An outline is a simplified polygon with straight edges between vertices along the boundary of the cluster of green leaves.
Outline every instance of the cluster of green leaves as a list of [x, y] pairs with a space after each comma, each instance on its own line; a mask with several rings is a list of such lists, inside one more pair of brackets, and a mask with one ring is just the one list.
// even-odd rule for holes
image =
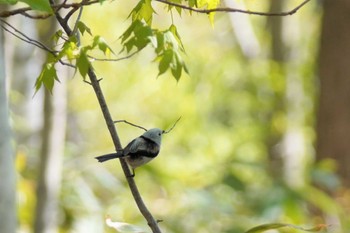
[[129, 28], [125, 31], [121, 37], [122, 42], [125, 50], [129, 53], [134, 47], [137, 50], [141, 50], [149, 44], [153, 44], [152, 45], [157, 56], [155, 60], [159, 62], [158, 71], [159, 69], [158, 76], [166, 72], [166, 71], [170, 69], [173, 76], [178, 80], [179, 80], [182, 74], [182, 69], [188, 74], [188, 70], [180, 54], [180, 51], [185, 51], [179, 35], [177, 31], [176, 27], [173, 23], [167, 30], [161, 31], [156, 29], [152, 29], [146, 22], [138, 20], [133, 21]]
[[[184, 71], [188, 74], [188, 70], [181, 56], [181, 52], [184, 52], [184, 47], [181, 41], [179, 34], [175, 25], [171, 24], [169, 28], [165, 30], [159, 30], [152, 27], [153, 15], [155, 12], [151, 4], [151, 0], [142, 0], [134, 7], [129, 16], [132, 20], [131, 24], [120, 38], [124, 50], [129, 54], [134, 48], [138, 51], [142, 50], [148, 45], [152, 45], [156, 54], [155, 61], [159, 62], [158, 71], [158, 75], [161, 75], [170, 69], [174, 79], [179, 80]], [[87, 53], [96, 49], [102, 51], [107, 56], [113, 52], [101, 36], [92, 34], [91, 31], [83, 22], [79, 21], [76, 26], [78, 32], [82, 35], [86, 33], [93, 37], [92, 42], [86, 45], [81, 45], [76, 32], [69, 36], [65, 35], [64, 31], [60, 30], [52, 37], [56, 44], [60, 43], [59, 40], [63, 38], [64, 42], [59, 51], [49, 55], [47, 60], [43, 67], [41, 72], [37, 79], [35, 86], [37, 92], [43, 85], [51, 92], [55, 82], [59, 80], [56, 73], [55, 64], [66, 60], [77, 69], [84, 80], [90, 67], [92, 68], [91, 63], [92, 57]], [[38, 10], [38, 6], [29, 5]], [[197, 4], [193, 0], [190, 4]]]
[[41, 87], [43, 85], [51, 92], [54, 85], [54, 80], [59, 81], [55, 67], [55, 64], [62, 61], [63, 59], [67, 59], [69, 63], [75, 66], [76, 71], [79, 71], [84, 80], [88, 72], [89, 68], [91, 68], [91, 61], [93, 58], [89, 56], [88, 52], [96, 49], [102, 51], [104, 55], [109, 56], [113, 52], [102, 37], [98, 35], [94, 36], [92, 35], [91, 30], [83, 22], [79, 21], [77, 24], [77, 30], [83, 35], [86, 33], [93, 37], [91, 43], [80, 47], [80, 41], [76, 34], [67, 38], [63, 38], [66, 36], [62, 30], [58, 30], [52, 38], [57, 45], [62, 37], [65, 41], [61, 47], [61, 50], [54, 54], [49, 54], [46, 62], [43, 66], [43, 68], [39, 76], [36, 81], [35, 88], [37, 92]]
[[[140, 0], [137, 5], [133, 8], [128, 18], [131, 18], [131, 24], [120, 38], [123, 47], [123, 51], [129, 53], [133, 50], [140, 51], [150, 44], [153, 48], [156, 55], [154, 61], [158, 62], [158, 76], [163, 74], [169, 70], [175, 79], [179, 80], [184, 72], [188, 73], [187, 67], [183, 60], [181, 55], [185, 50], [176, 26], [172, 23], [167, 29], [163, 30], [156, 29], [152, 23], [154, 14], [156, 13], [152, 5], [152, 0]], [[91, 58], [88, 53], [96, 48], [107, 55], [112, 51], [101, 36], [92, 34], [90, 29], [82, 22], [78, 22], [75, 27], [77, 32], [67, 36], [61, 29], [56, 33], [53, 38], [57, 46], [59, 38], [63, 38], [65, 42], [58, 51], [52, 52], [48, 56], [46, 63], [44, 64], [41, 72], [37, 79], [35, 86], [37, 92], [43, 84], [51, 93], [55, 81], [59, 81], [56, 71], [55, 64], [59, 62], [67, 61], [85, 78], [88, 71], [91, 66]], [[0, 3], [11, 4], [15, 4], [18, 2], [23, 2], [29, 5], [32, 9], [46, 12], [53, 13], [53, 9], [48, 0], [0, 0]], [[184, 3], [191, 7], [209, 8], [208, 9], [214, 8], [219, 4], [220, 0], [185, 0]], [[94, 37], [91, 44], [81, 46], [78, 36], [78, 31], [82, 35], [86, 32]], [[174, 7], [181, 16], [182, 11], [181, 7], [176, 7], [168, 5], [167, 10], [171, 11]], [[175, 0], [171, 2], [182, 4], [183, 0]], [[211, 13], [209, 17], [212, 23], [214, 14]]]
[[[158, 76], [170, 69], [173, 76], [176, 80], [180, 80], [183, 70], [188, 74], [188, 70], [181, 56], [180, 52], [184, 52], [184, 47], [176, 27], [173, 23], [167, 30], [160, 30], [152, 28], [153, 15], [155, 12], [151, 4], [151, 0], [142, 0], [134, 7], [129, 16], [132, 20], [131, 24], [121, 37], [121, 41], [125, 50], [129, 53], [134, 48], [139, 51], [151, 43], [157, 56], [155, 60], [159, 62], [158, 71], [159, 69]], [[196, 4], [193, 0], [191, 4]]]
[[51, 8], [48, 0], [0, 0], [0, 4], [8, 4], [13, 5], [19, 2], [22, 2], [27, 4], [34, 10], [44, 11], [47, 12], [52, 13], [52, 9]]

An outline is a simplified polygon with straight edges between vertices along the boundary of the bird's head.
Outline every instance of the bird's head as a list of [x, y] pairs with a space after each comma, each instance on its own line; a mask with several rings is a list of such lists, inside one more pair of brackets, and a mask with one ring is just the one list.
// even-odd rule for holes
[[147, 131], [143, 134], [143, 137], [147, 138], [153, 141], [159, 145], [161, 145], [161, 139], [162, 135], [164, 132], [165, 131], [158, 128], [154, 128], [152, 129], [151, 129]]

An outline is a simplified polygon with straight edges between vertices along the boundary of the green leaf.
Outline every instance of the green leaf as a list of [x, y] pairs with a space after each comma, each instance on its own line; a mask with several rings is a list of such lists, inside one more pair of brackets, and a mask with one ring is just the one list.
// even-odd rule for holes
[[261, 232], [272, 229], [276, 229], [284, 227], [288, 227], [296, 229], [303, 231], [312, 232], [318, 232], [327, 229], [327, 225], [323, 224], [320, 224], [312, 228], [303, 228], [292, 224], [276, 223], [270, 223], [268, 224], [263, 224], [253, 228], [252, 228], [244, 233], [256, 233]]
[[131, 51], [133, 47], [136, 47], [138, 51], [139, 50], [143, 49], [146, 45], [147, 46], [151, 41], [152, 38], [154, 43], [155, 42], [154, 37], [154, 32], [151, 28], [151, 27], [144, 23], [138, 20], [131, 24], [129, 28], [125, 31], [121, 37], [122, 43], [123, 43], [123, 47], [127, 49], [127, 53]]
[[50, 5], [49, 0], [20, 0], [18, 1], [23, 2], [27, 4], [34, 10], [44, 11], [49, 13], [53, 13], [52, 9]]
[[164, 38], [165, 44], [169, 47], [175, 49], [173, 50], [178, 50], [179, 47], [177, 41], [172, 32], [168, 31], [167, 30], [164, 34]]
[[13, 5], [17, 3], [19, 1], [15, 0], [0, 0], [0, 4], [8, 4]]
[[91, 35], [92, 35], [92, 33], [89, 27], [86, 26], [83, 22], [79, 21], [77, 24], [77, 27], [81, 34], [84, 35], [85, 31], [86, 32]]
[[95, 36], [94, 38], [92, 47], [94, 48], [94, 47], [98, 46], [99, 50], [101, 50], [105, 55], [109, 55], [111, 51], [113, 54], [114, 52], [112, 50], [107, 44], [104, 39], [100, 36]]
[[190, 7], [198, 7], [198, 5], [197, 0], [189, 0], [188, 3]]
[[173, 35], [183, 52], [184, 51], [185, 51], [184, 47], [179, 34], [175, 25], [173, 24], [172, 24], [169, 29], [169, 30]]
[[133, 21], [140, 20], [140, 21], [144, 20], [148, 25], [152, 25], [153, 13], [155, 13], [155, 12], [151, 4], [151, 0], [141, 0], [135, 7], [131, 12], [128, 17], [130, 17], [131, 16]]
[[63, 45], [62, 49], [58, 55], [58, 59], [60, 59], [65, 56], [67, 57], [70, 62], [75, 59], [79, 56], [79, 49], [74, 38], [72, 37], [71, 36], [70, 40], [66, 41]]
[[43, 83], [47, 90], [49, 90], [51, 94], [54, 84], [55, 80], [58, 81], [59, 81], [55, 67], [54, 68], [55, 63], [50, 62], [46, 63], [45, 63], [41, 72], [39, 76], [36, 81], [35, 86], [35, 95], [42, 85]]
[[181, 78], [182, 70], [182, 64], [179, 62], [177, 61], [179, 60], [175, 59], [176, 61], [171, 64], [171, 72], [173, 76], [177, 81]]
[[127, 29], [120, 37], [121, 41], [121, 43], [124, 43], [131, 35], [135, 29], [136, 26], [137, 28], [140, 24], [142, 25], [141, 21], [138, 20], [133, 22], [132, 23]]
[[164, 33], [162, 32], [157, 32], [156, 35], [157, 41], [157, 45], [155, 49], [156, 53], [159, 54], [164, 50]]
[[169, 49], [170, 50], [166, 50], [163, 55], [159, 63], [158, 69], [159, 71], [158, 76], [159, 76], [167, 71], [173, 59], [173, 51]]
[[57, 44], [59, 39], [62, 38], [63, 34], [63, 32], [61, 29], [57, 31], [52, 37], [53, 41], [54, 39], [55, 44]]
[[[214, 9], [219, 5], [220, 1], [221, 0], [211, 0], [209, 1], [208, 2], [208, 9]], [[209, 12], [209, 19], [212, 25], [214, 25], [214, 20], [215, 12], [211, 12], [210, 14]]]
[[90, 61], [89, 61], [85, 50], [83, 49], [82, 49], [78, 58], [77, 59], [76, 65], [79, 71], [79, 72], [82, 76], [84, 80], [90, 67]]

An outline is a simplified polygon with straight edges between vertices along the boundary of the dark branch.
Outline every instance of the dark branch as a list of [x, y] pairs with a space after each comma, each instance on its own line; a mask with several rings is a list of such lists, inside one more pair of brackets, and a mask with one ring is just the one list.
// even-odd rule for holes
[[130, 58], [139, 52], [141, 50], [138, 50], [124, 57], [117, 58], [113, 59], [97, 58], [96, 58], [92, 56], [88, 55], [88, 57], [96, 61], [102, 61], [111, 62], [115, 62], [128, 59]]
[[[55, 13], [60, 11], [63, 8], [68, 9], [72, 8], [72, 14], [81, 7], [96, 4], [101, 2], [98, 0], [90, 0], [92, 1], [86, 0], [81, 1], [83, 2], [77, 3], [69, 3], [65, 0], [63, 3], [59, 4], [52, 3], [51, 6]], [[0, 12], [0, 18], [4, 18], [19, 14], [34, 19], [45, 19], [51, 16], [52, 14], [45, 13], [43, 14], [35, 15], [31, 15], [25, 12], [32, 11], [33, 11], [33, 9], [29, 7], [25, 7], [23, 8], [19, 8], [14, 10], [8, 11], [4, 11]]]
[[[3, 29], [19, 39], [25, 42], [33, 45], [48, 52], [49, 52], [54, 55], [58, 52], [51, 49], [39, 41], [33, 39], [29, 37], [22, 32], [18, 30], [13, 26], [4, 20], [0, 18], [1, 26]], [[12, 29], [10, 31], [9, 27], [10, 28]], [[9, 28], [7, 28], [8, 26]]]
[[180, 120], [181, 118], [181, 116], [180, 116], [169, 130], [163, 132], [163, 134], [169, 133], [169, 132], [173, 130], [173, 129]]
[[[122, 146], [113, 121], [111, 115], [101, 88], [95, 72], [91, 65], [88, 70], [88, 74], [90, 81], [91, 85], [93, 88], [98, 101], [106, 123], [108, 129], [110, 133], [112, 139], [115, 146], [116, 151], [121, 150]], [[120, 163], [133, 196], [136, 203], [140, 211], [146, 220], [148, 224], [154, 233], [161, 233], [161, 231], [156, 220], [154, 218], [144, 203], [140, 194], [137, 186], [134, 180], [131, 176], [131, 172], [127, 164], [124, 159], [120, 159]], [[68, 24], [67, 20], [65, 20], [56, 10], [55, 15], [58, 22], [68, 36], [72, 36], [73, 31]], [[83, 0], [80, 4], [86, 3], [99, 2], [99, 0], [87, 2]], [[49, 0], [52, 7], [54, 4], [54, 0]]]
[[[210, 14], [208, 13], [219, 12], [240, 13], [256, 15], [263, 16], [286, 16], [294, 14], [301, 8], [311, 0], [305, 0], [295, 8], [289, 11], [281, 12], [264, 12], [245, 10], [233, 8], [223, 8], [203, 9], [199, 9], [176, 3], [165, 0], [153, 0], [172, 6], [179, 7], [183, 9], [199, 13]], [[67, 9], [72, 8], [68, 13], [65, 18], [66, 21], [81, 7], [95, 4], [101, 1], [97, 0], [88, 1], [90, 0], [84, 0], [79, 3], [65, 3], [68, 1], [66, 0], [60, 4], [53, 4], [51, 5], [54, 11], [57, 12], [63, 8]], [[31, 15], [25, 12], [33, 10], [29, 7], [24, 7], [26, 8], [21, 8], [9, 11], [4, 11], [0, 12], [0, 18], [3, 18], [19, 14], [34, 19], [45, 19], [51, 16], [51, 14]]]
[[132, 123], [125, 120], [116, 120], [118, 121], [114, 121], [114, 123], [125, 123], [133, 126], [144, 130], [145, 131], [147, 131], [147, 129], [143, 127]]
[[[17, 29], [13, 26], [4, 20], [2, 19], [0, 19], [1, 24], [0, 25], [4, 30], [17, 38], [25, 42], [50, 53], [55, 56], [57, 56], [58, 51], [56, 51], [48, 47], [44, 44], [39, 41], [36, 40], [31, 38], [22, 32]], [[73, 68], [77, 68], [73, 65], [65, 62], [60, 59], [59, 62], [63, 65], [68, 66]]]
[[225, 7], [223, 8], [203, 9], [199, 9], [176, 3], [165, 0], [154, 0], [171, 6], [177, 7], [194, 12], [207, 14], [215, 12], [239, 13], [249, 14], [253, 15], [264, 16], [286, 16], [291, 15], [297, 12], [297, 11], [311, 0], [304, 0], [303, 2], [293, 9], [289, 11], [283, 12], [264, 12], [245, 10]]

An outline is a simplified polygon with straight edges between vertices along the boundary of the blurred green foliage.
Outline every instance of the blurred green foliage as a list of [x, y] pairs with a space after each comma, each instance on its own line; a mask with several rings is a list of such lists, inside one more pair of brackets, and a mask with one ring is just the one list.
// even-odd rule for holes
[[[148, 128], [156, 127], [169, 128], [178, 117], [183, 117], [172, 132], [165, 136], [160, 155], [151, 163], [136, 170], [136, 181], [147, 205], [156, 218], [164, 221], [160, 223], [165, 232], [216, 232], [239, 233], [259, 224], [273, 222], [282, 222], [307, 226], [323, 223], [315, 210], [338, 213], [341, 209], [323, 192], [311, 186], [313, 180], [319, 179], [327, 185], [337, 184], [336, 178], [326, 165], [313, 168], [313, 155], [315, 99], [317, 88], [314, 72], [316, 53], [315, 41], [318, 37], [320, 10], [315, 2], [309, 3], [300, 13], [284, 19], [286, 38], [292, 32], [294, 37], [285, 39], [289, 44], [288, 62], [278, 63], [269, 59], [270, 48], [266, 17], [249, 17], [262, 49], [256, 58], [247, 58], [241, 51], [227, 15], [217, 14], [212, 28], [208, 16], [184, 13], [179, 17], [175, 10], [170, 14], [162, 12], [162, 5], [153, 6], [157, 12], [152, 21], [161, 30], [166, 30], [175, 22], [185, 48], [184, 58], [190, 73], [179, 81], [169, 78], [170, 72], [158, 77], [157, 63], [152, 62], [155, 52], [148, 48], [129, 59], [117, 62], [92, 62], [96, 72], [102, 80], [101, 85], [114, 120], [124, 119]], [[69, 81], [69, 114], [66, 151], [60, 202], [61, 212], [60, 216], [61, 232], [116, 232], [105, 226], [104, 219], [108, 213], [114, 220], [130, 223], [148, 229], [133, 200], [117, 160], [99, 165], [93, 157], [113, 150], [113, 145], [91, 86], [76, 78]], [[134, 6], [132, 1], [114, 2], [85, 8], [82, 20], [93, 33], [102, 36], [113, 51], [122, 51], [119, 37], [130, 25], [125, 19]], [[20, 224], [23, 231], [31, 228], [35, 198], [35, 177], [37, 166], [37, 149], [22, 144], [18, 140], [18, 146], [23, 148], [17, 156]], [[282, 147], [285, 135], [292, 129], [301, 133], [305, 148], [300, 156], [304, 158], [298, 166], [303, 181], [301, 186], [293, 187], [284, 172]], [[116, 126], [123, 145], [143, 132], [138, 129], [121, 123]], [[300, 88], [296, 94], [299, 98], [297, 107], [288, 98], [288, 90], [293, 91], [292, 83], [296, 83]], [[247, 1], [248, 6], [267, 11], [267, 5]], [[85, 34], [82, 43], [92, 43], [90, 36]], [[290, 229], [282, 229], [281, 232], [296, 232]], [[17, 135], [24, 132], [17, 129]]]

